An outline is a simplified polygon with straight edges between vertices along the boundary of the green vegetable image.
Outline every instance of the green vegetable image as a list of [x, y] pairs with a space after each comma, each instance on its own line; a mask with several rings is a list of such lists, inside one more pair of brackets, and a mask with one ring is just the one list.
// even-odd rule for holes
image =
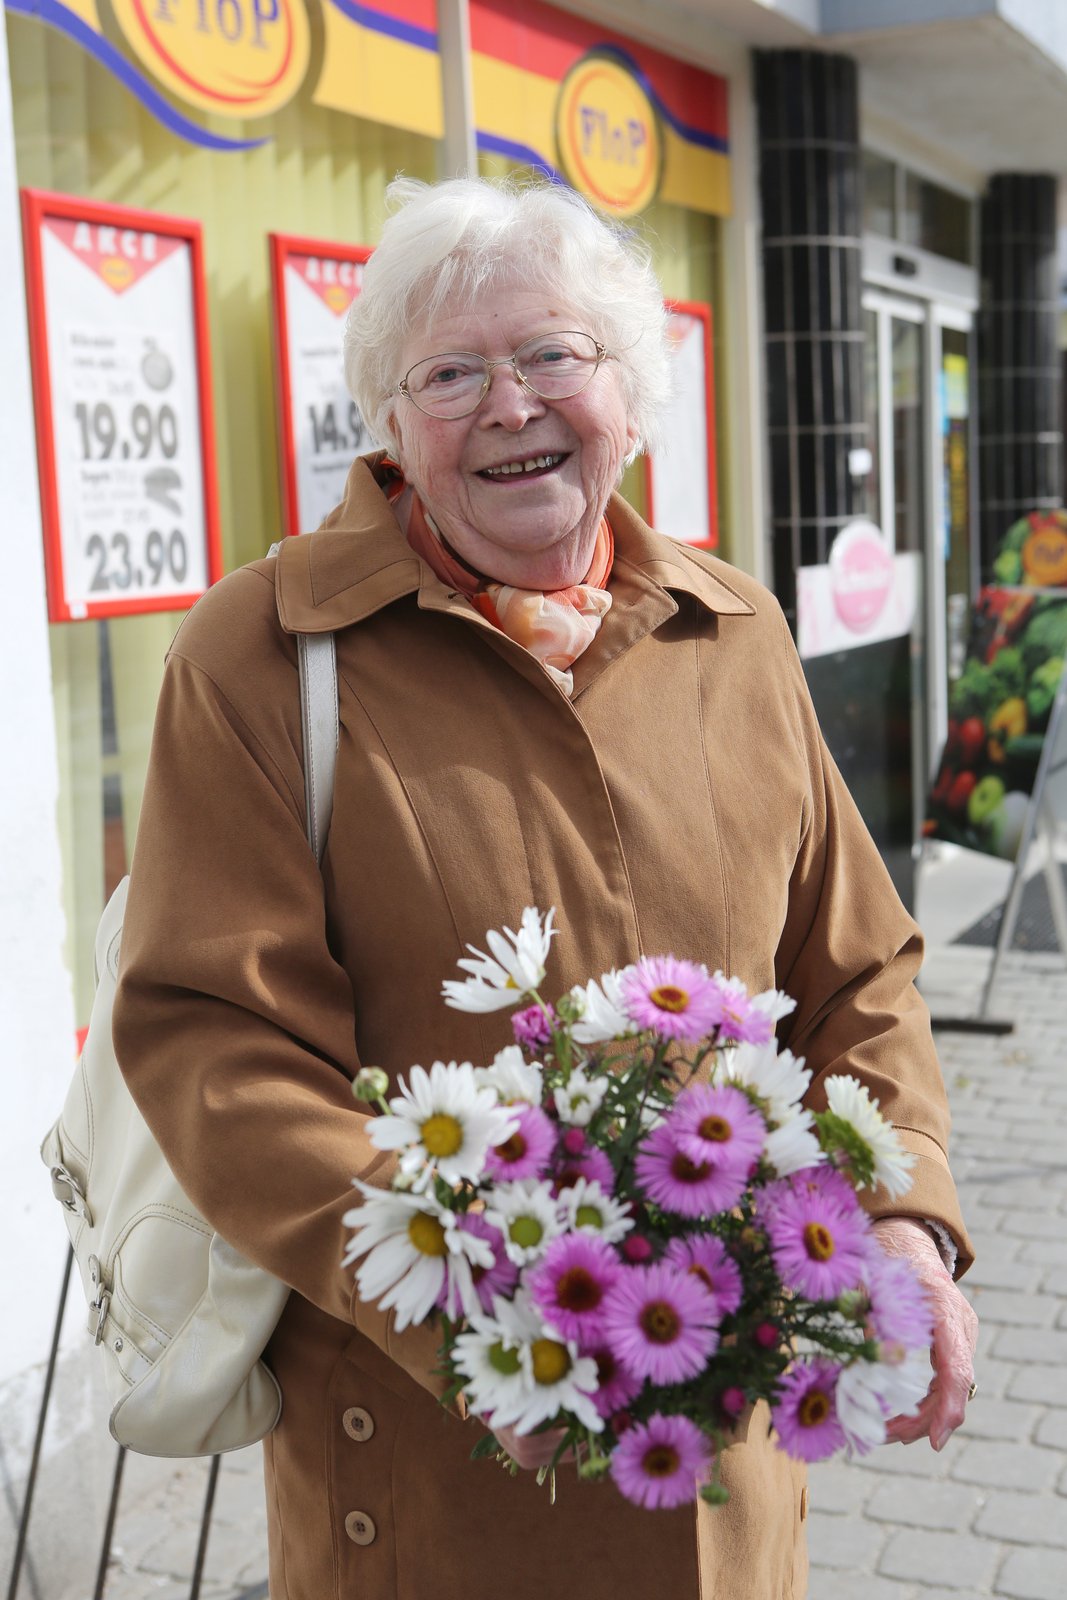
[[968, 800], [967, 811], [968, 819], [973, 826], [980, 827], [986, 822], [1003, 802], [1005, 795], [1005, 785], [998, 777], [990, 775], [983, 778], [972, 791]]
[[990, 677], [990, 691], [995, 704], [1022, 696], [1026, 690], [1027, 672], [1022, 651], [1014, 646], [1007, 646], [999, 651], [988, 669]]
[[1002, 545], [1002, 552], [1021, 552], [1024, 545], [1032, 530], [1029, 517], [1025, 516], [1016, 521], [1008, 530]]
[[990, 683], [990, 669], [975, 659], [969, 657], [960, 676], [952, 686], [950, 693], [950, 711], [952, 716], [961, 720], [974, 716], [984, 717], [987, 706], [992, 698]]
[[1023, 654], [1027, 673], [1031, 674], [1040, 666], [1051, 658], [1063, 659], [1067, 654], [1067, 605], [1061, 601], [1037, 607], [1018, 641]]
[[1045, 725], [1050, 714], [1064, 665], [1063, 658], [1053, 657], [1036, 667], [1031, 675], [1026, 695], [1027, 712], [1030, 724]]
[[993, 574], [997, 582], [1006, 585], [1020, 585], [1023, 580], [1023, 570], [1021, 557], [1015, 550], [1005, 549], [998, 555], [993, 564]]

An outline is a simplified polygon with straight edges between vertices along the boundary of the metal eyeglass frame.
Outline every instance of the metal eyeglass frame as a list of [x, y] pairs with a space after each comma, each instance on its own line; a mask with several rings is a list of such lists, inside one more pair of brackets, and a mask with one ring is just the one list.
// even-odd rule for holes
[[[473, 414], [481, 404], [489, 390], [494, 369], [506, 365], [511, 366], [519, 385], [541, 400], [560, 400], [572, 398], [583, 391], [593, 379], [604, 361], [616, 357], [600, 341], [578, 329], [561, 330], [560, 338], [568, 333], [577, 334], [592, 341], [597, 353], [596, 361], [586, 379], [570, 394], [547, 396], [542, 394], [519, 369], [516, 360], [527, 346], [533, 345], [550, 336], [541, 334], [524, 341], [509, 357], [488, 359], [472, 351], [447, 351], [414, 364], [395, 387], [393, 392], [404, 396], [423, 414], [438, 420], [460, 420]], [[408, 386], [408, 380], [412, 372], [427, 361], [438, 361], [449, 355], [464, 356], [484, 362], [486, 370], [481, 389], [476, 400], [467, 410], [447, 416], [441, 413], [428, 411], [413, 397]]]

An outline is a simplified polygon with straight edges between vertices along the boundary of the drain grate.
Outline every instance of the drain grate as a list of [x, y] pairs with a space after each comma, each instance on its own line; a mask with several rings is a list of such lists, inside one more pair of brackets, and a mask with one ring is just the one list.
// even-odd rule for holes
[[[1023, 889], [1013, 942], [1014, 949], [1032, 952], [1055, 952], [1059, 950], [1044, 871], [1039, 871], [1028, 880]], [[999, 905], [979, 919], [954, 940], [954, 944], [987, 948], [995, 948], [1004, 907]], [[1061, 873], [1067, 890], [1067, 866], [1060, 866]]]

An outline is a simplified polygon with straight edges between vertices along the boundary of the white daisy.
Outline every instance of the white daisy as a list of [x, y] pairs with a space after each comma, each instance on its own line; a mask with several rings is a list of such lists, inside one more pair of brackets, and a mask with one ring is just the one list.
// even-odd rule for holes
[[554, 1091], [555, 1107], [561, 1122], [583, 1127], [588, 1125], [599, 1108], [610, 1086], [610, 1078], [606, 1075], [589, 1076], [583, 1067], [577, 1067], [572, 1070], [567, 1083], [559, 1086]]
[[486, 938], [491, 954], [487, 955], [468, 944], [472, 956], [459, 959], [457, 965], [471, 975], [464, 980], [445, 980], [442, 991], [446, 1004], [461, 1011], [482, 1013], [515, 1006], [527, 994], [537, 990], [544, 978], [551, 939], [557, 930], [552, 927], [554, 908], [542, 919], [536, 908], [528, 907], [523, 910], [518, 934], [507, 928], [501, 933], [494, 930], [487, 931]]
[[520, 1291], [509, 1305], [498, 1299], [493, 1303], [506, 1341], [518, 1350], [526, 1382], [522, 1389], [516, 1387], [504, 1402], [494, 1409], [493, 1424], [513, 1425], [519, 1434], [529, 1433], [541, 1423], [554, 1420], [560, 1410], [570, 1410], [591, 1431], [600, 1432], [604, 1425], [590, 1397], [598, 1387], [596, 1360], [580, 1355], [576, 1343], [562, 1340], [554, 1329], [546, 1325], [528, 1295]]
[[582, 1044], [598, 1044], [633, 1034], [640, 1030], [623, 1009], [622, 980], [632, 968], [628, 967], [620, 971], [613, 970], [602, 975], [599, 985], [594, 979], [584, 986], [578, 985], [571, 989], [570, 998], [581, 1015], [570, 1030], [575, 1041]]
[[456, 1367], [465, 1379], [464, 1392], [471, 1409], [476, 1415], [488, 1417], [502, 1407], [513, 1406], [517, 1398], [525, 1399], [530, 1391], [530, 1383], [519, 1350], [520, 1343], [497, 1319], [476, 1313], [470, 1319], [470, 1327], [455, 1340], [453, 1355]]
[[793, 1116], [810, 1084], [812, 1072], [805, 1068], [803, 1058], [796, 1058], [789, 1049], [779, 1052], [773, 1040], [765, 1044], [742, 1043], [721, 1056], [722, 1072], [730, 1081], [753, 1092], [762, 1103], [761, 1107], [769, 1124], [784, 1124]]
[[867, 1146], [873, 1158], [873, 1187], [883, 1186], [891, 1198], [900, 1198], [911, 1186], [910, 1171], [917, 1158], [904, 1149], [893, 1127], [880, 1114], [877, 1101], [872, 1099], [868, 1090], [854, 1076], [836, 1075], [826, 1079], [825, 1089], [830, 1110], [847, 1123]]
[[797, 1001], [782, 991], [771, 989], [751, 997], [751, 1004], [755, 1009], [768, 1016], [775, 1023], [796, 1010]]
[[910, 1353], [898, 1363], [855, 1361], [843, 1369], [839, 1377], [835, 1393], [836, 1410], [848, 1443], [857, 1454], [862, 1455], [885, 1441], [887, 1420], [897, 1415], [914, 1415], [929, 1389], [932, 1374], [928, 1353], [919, 1351]]
[[401, 1094], [389, 1102], [392, 1114], [372, 1119], [367, 1129], [371, 1141], [378, 1150], [403, 1150], [399, 1165], [402, 1174], [417, 1174], [415, 1188], [427, 1187], [435, 1170], [448, 1184], [480, 1179], [489, 1148], [504, 1142], [516, 1129], [515, 1117], [499, 1105], [494, 1090], [479, 1086], [471, 1063], [435, 1062], [428, 1073], [417, 1064], [411, 1070], [407, 1087], [401, 1078]]
[[460, 1307], [469, 1315], [479, 1304], [471, 1273], [471, 1266], [491, 1267], [493, 1259], [491, 1246], [484, 1239], [457, 1227], [455, 1215], [441, 1207], [431, 1195], [399, 1194], [358, 1182], [354, 1186], [364, 1195], [363, 1204], [345, 1213], [343, 1222], [355, 1230], [346, 1247], [343, 1263], [346, 1267], [361, 1256], [365, 1257], [355, 1276], [361, 1300], [379, 1302], [383, 1311], [396, 1307], [396, 1329], [401, 1331], [411, 1323], [421, 1323], [433, 1309], [447, 1281], [453, 1316]]
[[608, 1243], [618, 1243], [634, 1225], [629, 1202], [620, 1201], [606, 1194], [598, 1182], [581, 1177], [562, 1191], [558, 1198], [558, 1204], [569, 1230], [599, 1233]]
[[816, 1136], [812, 1131], [813, 1117], [809, 1110], [800, 1110], [766, 1134], [764, 1142], [764, 1155], [780, 1178], [821, 1164], [826, 1159]]
[[531, 1180], [499, 1183], [492, 1188], [486, 1219], [504, 1234], [506, 1252], [510, 1260], [520, 1267], [539, 1258], [551, 1240], [564, 1230], [548, 1180], [539, 1181]]
[[526, 1063], [519, 1045], [509, 1045], [498, 1052], [490, 1067], [475, 1069], [475, 1078], [479, 1084], [494, 1089], [501, 1103], [507, 1105], [518, 1101], [540, 1106], [543, 1092], [543, 1067], [538, 1063]]

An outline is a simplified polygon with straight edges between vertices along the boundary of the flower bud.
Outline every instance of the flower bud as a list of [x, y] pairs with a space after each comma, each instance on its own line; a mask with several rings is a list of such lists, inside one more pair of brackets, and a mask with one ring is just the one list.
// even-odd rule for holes
[[630, 1234], [624, 1241], [622, 1247], [623, 1256], [632, 1263], [639, 1264], [648, 1261], [653, 1253], [652, 1247], [649, 1241], [640, 1235]]
[[741, 1388], [733, 1386], [724, 1390], [720, 1396], [720, 1403], [724, 1412], [731, 1417], [737, 1417], [743, 1411], [745, 1404], [745, 1395]]
[[584, 1132], [578, 1127], [571, 1127], [565, 1134], [562, 1141], [563, 1147], [570, 1156], [579, 1156], [583, 1154], [586, 1144]]
[[355, 1098], [370, 1103], [384, 1097], [389, 1087], [388, 1075], [380, 1067], [365, 1067], [358, 1072], [352, 1082], [352, 1092]]
[[762, 1322], [755, 1330], [755, 1340], [762, 1347], [768, 1349], [774, 1348], [778, 1343], [780, 1335], [777, 1326], [769, 1322]]

